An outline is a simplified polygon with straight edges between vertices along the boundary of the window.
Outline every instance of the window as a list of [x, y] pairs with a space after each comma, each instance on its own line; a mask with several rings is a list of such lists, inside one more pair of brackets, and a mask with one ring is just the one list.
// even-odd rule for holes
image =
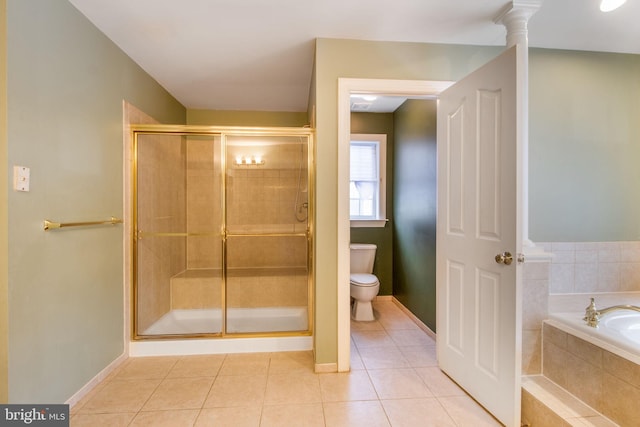
[[350, 217], [352, 226], [363, 226], [367, 227], [376, 226], [382, 227], [385, 223], [386, 185], [386, 134], [352, 134], [350, 145]]

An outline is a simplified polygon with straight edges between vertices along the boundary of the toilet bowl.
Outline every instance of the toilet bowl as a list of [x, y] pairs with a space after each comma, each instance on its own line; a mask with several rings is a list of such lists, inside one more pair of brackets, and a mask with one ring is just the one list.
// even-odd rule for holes
[[355, 321], [374, 321], [375, 317], [373, 312], [372, 301], [378, 294], [380, 285], [377, 277], [372, 274], [375, 257], [376, 245], [370, 244], [351, 244], [350, 249], [350, 294], [353, 301], [351, 316]]

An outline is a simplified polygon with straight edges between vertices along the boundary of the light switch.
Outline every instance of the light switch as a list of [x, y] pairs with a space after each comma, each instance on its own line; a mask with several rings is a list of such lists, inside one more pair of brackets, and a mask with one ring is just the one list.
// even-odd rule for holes
[[22, 166], [14, 166], [14, 190], [19, 191], [28, 192], [30, 184], [30, 168]]

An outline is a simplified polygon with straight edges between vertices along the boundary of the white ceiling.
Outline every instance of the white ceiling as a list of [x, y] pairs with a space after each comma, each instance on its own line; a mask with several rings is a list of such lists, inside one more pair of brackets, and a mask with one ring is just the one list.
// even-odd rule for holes
[[[504, 45], [506, 30], [492, 21], [509, 1], [498, 0], [183, 0], [68, 0], [185, 106], [195, 109], [286, 111], [306, 111], [316, 38], [343, 38], [369, 40], [487, 45]], [[640, 0], [630, 0], [618, 10], [604, 14], [598, 10], [599, 0], [546, 0], [529, 24], [530, 46], [537, 47], [630, 53], [640, 54]]]

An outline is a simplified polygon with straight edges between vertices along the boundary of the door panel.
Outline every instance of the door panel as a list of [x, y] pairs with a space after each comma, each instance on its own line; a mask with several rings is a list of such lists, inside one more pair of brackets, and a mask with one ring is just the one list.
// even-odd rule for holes
[[496, 263], [496, 254], [519, 251], [517, 211], [517, 159], [516, 48], [512, 48], [444, 92], [439, 99], [438, 118], [438, 176], [439, 184], [437, 240], [438, 356], [440, 367], [506, 426], [519, 425], [520, 411], [520, 354], [521, 314], [517, 264]]
[[448, 270], [447, 268], [446, 305], [447, 309], [445, 313], [447, 317], [447, 322], [443, 325], [446, 329], [446, 343], [447, 347], [461, 355], [463, 354], [463, 345], [465, 332], [464, 327], [464, 312], [463, 291], [465, 270], [464, 265], [447, 259]]
[[478, 192], [476, 214], [477, 212], [477, 222], [478, 238], [499, 241], [500, 237], [501, 214], [499, 200], [501, 191], [500, 182], [500, 170], [499, 165], [501, 150], [501, 142], [499, 133], [500, 119], [500, 108], [501, 92], [481, 90], [478, 93], [478, 106], [479, 122], [489, 124], [489, 126], [483, 126], [478, 134], [477, 149], [479, 160], [477, 164], [477, 181]]
[[445, 180], [447, 200], [448, 213], [446, 217], [447, 223], [447, 229], [449, 233], [464, 235], [464, 189], [463, 138], [463, 127], [464, 105], [461, 105], [448, 116], [447, 125], [448, 129], [448, 143], [446, 147], [448, 164], [447, 171], [447, 179]]
[[232, 135], [226, 137], [226, 250], [225, 254], [226, 292], [226, 333], [305, 332], [310, 329], [308, 308], [310, 299], [309, 283], [308, 194], [308, 139], [297, 136], [255, 136], [246, 134]]
[[500, 288], [500, 276], [491, 272], [478, 269], [477, 287], [476, 292], [478, 296], [476, 310], [477, 316], [476, 321], [477, 329], [476, 333], [479, 342], [483, 344], [477, 348], [477, 366], [484, 371], [486, 375], [492, 376], [494, 379], [498, 377], [498, 356], [499, 332], [498, 300]]
[[135, 182], [134, 222], [135, 226], [134, 253], [134, 300], [135, 304], [134, 333], [135, 338], [201, 334], [220, 334], [222, 330], [222, 238], [220, 230], [222, 222], [221, 199], [221, 141], [219, 135], [196, 135], [153, 132], [136, 132], [134, 145], [136, 162], [134, 170]]

